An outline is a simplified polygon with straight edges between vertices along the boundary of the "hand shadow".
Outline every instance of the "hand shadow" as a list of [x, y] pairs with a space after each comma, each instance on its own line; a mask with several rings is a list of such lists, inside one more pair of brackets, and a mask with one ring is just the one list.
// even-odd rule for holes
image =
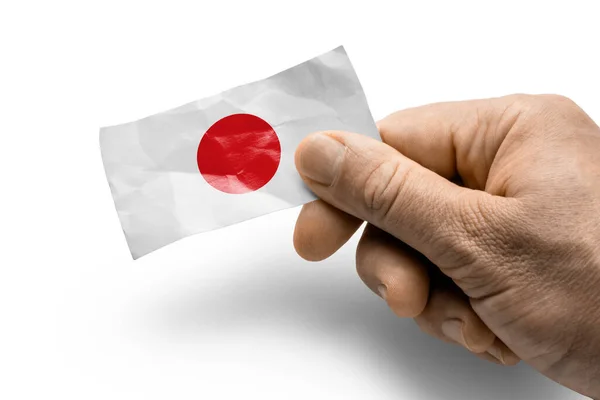
[[545, 378], [523, 363], [515, 367], [503, 367], [481, 360], [460, 347], [443, 343], [422, 333], [411, 319], [400, 319], [394, 316], [385, 303], [366, 288], [354, 272], [352, 246], [347, 247], [328, 261], [316, 264], [306, 263], [287, 249], [249, 257], [248, 265], [236, 268], [235, 273], [227, 272], [228, 265], [198, 266], [199, 275], [208, 268], [224, 269], [225, 284], [203, 283], [186, 293], [172, 292], [152, 308], [152, 319], [173, 334], [186, 333], [201, 337], [209, 331], [213, 333], [243, 334], [244, 328], [262, 329], [272, 334], [273, 327], [283, 326], [327, 338], [338, 338], [344, 341], [346, 351], [357, 351], [356, 358], [373, 357], [372, 361], [392, 376], [402, 378], [388, 384], [399, 389], [408, 382], [422, 391], [422, 398], [449, 399], [510, 399], [547, 400], [571, 398], [577, 395]]

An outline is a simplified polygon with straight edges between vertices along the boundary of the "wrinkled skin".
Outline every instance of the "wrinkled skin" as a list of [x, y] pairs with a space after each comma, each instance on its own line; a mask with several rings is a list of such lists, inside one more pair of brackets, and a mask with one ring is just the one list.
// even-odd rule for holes
[[394, 113], [378, 123], [383, 143], [352, 132], [318, 132], [304, 139], [296, 153], [296, 166], [302, 178], [320, 199], [303, 207], [293, 239], [300, 256], [313, 261], [325, 259], [339, 249], [366, 220], [368, 224], [357, 248], [357, 270], [364, 283], [384, 299], [398, 316], [414, 318], [423, 331], [448, 342], [460, 344], [484, 359], [510, 366], [523, 360], [551, 379], [585, 395], [600, 398], [600, 128], [572, 100], [559, 96], [515, 95], [492, 99], [435, 104]]

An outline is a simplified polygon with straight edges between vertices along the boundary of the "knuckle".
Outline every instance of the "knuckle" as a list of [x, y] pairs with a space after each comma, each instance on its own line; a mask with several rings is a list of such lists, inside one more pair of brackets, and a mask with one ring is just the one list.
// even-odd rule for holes
[[564, 107], [573, 108], [577, 107], [576, 103], [573, 100], [566, 96], [558, 94], [543, 94], [538, 97], [546, 104], [560, 107]]
[[365, 181], [364, 188], [364, 200], [367, 210], [377, 216], [386, 217], [395, 206], [406, 186], [413, 168], [402, 164], [398, 161], [389, 161], [385, 160], [378, 164], [368, 175]]
[[585, 112], [571, 99], [563, 95], [551, 94], [544, 95], [539, 95], [539, 111], [547, 116], [553, 117], [556, 119], [568, 119], [566, 120], [579, 119], [586, 116]]
[[532, 94], [516, 93], [504, 97], [509, 101], [509, 103], [522, 109], [525, 110], [533, 108], [558, 108], [572, 110], [581, 110], [580, 108], [573, 100], [566, 96], [558, 94]]
[[529, 123], [527, 126], [530, 135], [540, 135], [550, 141], [570, 139], [575, 138], [582, 129], [587, 129], [591, 126], [595, 126], [593, 120], [572, 100], [565, 96], [553, 94], [545, 94], [543, 95], [537, 95], [529, 110], [527, 119]]
[[[528, 137], [532, 128], [539, 128], [541, 122], [547, 129], [542, 130], [546, 135], [555, 136], [557, 133], [555, 128], [564, 126], [566, 122], [572, 122], [577, 121], [581, 122], [590, 120], [586, 113], [572, 100], [566, 96], [555, 94], [527, 95], [523, 94], [517, 94], [506, 97], [510, 99], [510, 109], [514, 111], [511, 113], [505, 113], [507, 117], [512, 117], [515, 112], [517, 116], [524, 116], [520, 119], [522, 128], [527, 128], [519, 130], [519, 135]], [[559, 129], [560, 132], [565, 132], [565, 129]]]

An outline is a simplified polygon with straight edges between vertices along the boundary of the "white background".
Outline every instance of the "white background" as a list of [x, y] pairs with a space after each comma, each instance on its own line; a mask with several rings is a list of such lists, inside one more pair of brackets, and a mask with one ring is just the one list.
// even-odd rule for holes
[[329, 261], [316, 264], [304, 262], [294, 253], [291, 240], [297, 208], [221, 230], [191, 237], [134, 262], [130, 258], [105, 178], [98, 147], [98, 127], [143, 117], [277, 72], [343, 44], [352, 59], [376, 119], [400, 108], [431, 102], [494, 96], [516, 92], [565, 94], [576, 100], [596, 121], [600, 120], [599, 40], [600, 26], [592, 1], [400, 2], [259, 1], [30, 1], [4, 1], [0, 7], [0, 160], [2, 189], [0, 217], [0, 398], [5, 399], [380, 399], [581, 399], [524, 366], [502, 369], [422, 335], [410, 320], [399, 320], [354, 276], [355, 239]]

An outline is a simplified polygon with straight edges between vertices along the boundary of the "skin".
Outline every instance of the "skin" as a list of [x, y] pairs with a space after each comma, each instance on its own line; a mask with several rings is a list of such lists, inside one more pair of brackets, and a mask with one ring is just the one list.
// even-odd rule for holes
[[565, 97], [550, 95], [514, 95], [492, 99], [434, 104], [394, 113], [377, 123], [383, 142], [351, 132], [321, 132], [310, 135], [298, 146], [295, 162], [301, 177], [320, 199], [305, 206], [299, 215], [293, 240], [299, 256], [312, 261], [323, 260], [338, 250], [366, 220], [367, 224], [357, 249], [356, 261], [359, 277], [400, 317], [412, 317], [423, 331], [449, 343], [460, 344], [481, 358], [511, 366], [522, 360], [549, 378], [584, 395], [600, 399], [600, 129], [582, 109]]

